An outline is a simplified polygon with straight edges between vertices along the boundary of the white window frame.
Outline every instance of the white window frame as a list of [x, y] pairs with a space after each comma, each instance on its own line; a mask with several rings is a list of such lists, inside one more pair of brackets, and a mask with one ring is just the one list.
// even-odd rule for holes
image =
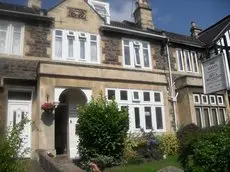
[[[209, 104], [209, 100], [208, 95], [201, 95], [201, 100], [202, 104], [206, 105]], [[204, 102], [204, 96], [206, 98], [206, 102]]]
[[[163, 105], [163, 96], [161, 91], [154, 91], [152, 97], [153, 95], [153, 100], [154, 104], [159, 105], [157, 106]], [[160, 97], [161, 101], [159, 102], [155, 100], [155, 93], [159, 93], [160, 95]]]
[[197, 121], [196, 109], [199, 109], [200, 113], [201, 123], [201, 128], [203, 128], [204, 124], [203, 125], [204, 122], [203, 117], [202, 108], [200, 107], [195, 107], [195, 112], [196, 122], [196, 126], [197, 124], [198, 126]]
[[[195, 73], [199, 73], [199, 62], [197, 57], [197, 53], [194, 51], [190, 51], [185, 49], [181, 49], [180, 48], [176, 49], [177, 56], [178, 70], [178, 71], [182, 72]], [[195, 71], [195, 70], [195, 65], [197, 69], [197, 71]], [[187, 61], [187, 59], [189, 62], [189, 67]], [[192, 70], [187, 70], [190, 68]], [[182, 70], [181, 68], [180, 66], [182, 66]]]
[[[142, 94], [143, 99], [143, 103], [144, 102], [148, 103], [153, 101], [152, 97], [151, 92], [146, 90], [147, 91], [143, 90], [142, 92], [143, 96]], [[149, 93], [149, 96], [150, 100], [149, 101], [145, 101], [144, 98], [144, 93], [147, 92]]]
[[[130, 89], [114, 88], [107, 88], [105, 89], [106, 93], [105, 94], [108, 99], [108, 90], [115, 90], [115, 99], [118, 104], [119, 108], [122, 106], [128, 106], [129, 115], [130, 121], [130, 126], [129, 131], [132, 132], [140, 132], [140, 129], [136, 129], [135, 126], [134, 111], [134, 107], [139, 107], [140, 111], [140, 125], [144, 130], [148, 132], [152, 130], [149, 129], [146, 129], [145, 116], [145, 107], [151, 107], [151, 112], [152, 126], [155, 132], [165, 132], [166, 130], [165, 115], [163, 99], [161, 96], [161, 104], [156, 104], [153, 99], [153, 93], [156, 92], [158, 93], [158, 91], [162, 97], [163, 93], [164, 92], [159, 91], [143, 90]], [[156, 107], [160, 107], [162, 111], [162, 117], [163, 129], [156, 130], [156, 118], [155, 109]], [[127, 94], [128, 100], [120, 100], [120, 91], [127, 91]], [[140, 101], [133, 101], [133, 93], [134, 91], [138, 91], [139, 93], [139, 95]], [[149, 92], [150, 94], [150, 101], [144, 101], [144, 98], [143, 93], [145, 92]]]
[[[105, 18], [105, 22], [108, 24], [110, 24], [110, 7], [109, 3], [99, 1], [95, 0], [88, 0], [88, 3], [92, 6], [95, 11], [97, 11], [98, 14], [102, 16], [101, 17]], [[105, 8], [107, 14], [102, 14], [96, 10], [95, 5], [100, 6]]]
[[[12, 55], [17, 56], [21, 56], [23, 55], [24, 41], [25, 24], [20, 22], [8, 21], [4, 20], [0, 20], [0, 24], [2, 24], [3, 23], [7, 25], [6, 33], [5, 48], [4, 52], [0, 52], [0, 54]], [[13, 41], [14, 31], [14, 27], [15, 25], [19, 25], [21, 28], [20, 42], [20, 46], [19, 53], [17, 54], [13, 53], [12, 49], [13, 47]]]
[[[132, 93], [132, 101], [134, 102], [138, 102], [142, 99], [141, 98], [140, 96], [141, 96], [139, 91], [137, 90], [133, 90]], [[134, 93], [138, 93], [138, 98], [136, 100]]]
[[[218, 105], [224, 105], [224, 101], [223, 96], [217, 96], [217, 99]], [[220, 103], [219, 98], [221, 98], [221, 102]]]
[[[191, 53], [192, 67], [194, 73], [199, 73], [199, 68], [197, 54], [195, 51], [191, 51], [190, 55]], [[197, 69], [197, 71], [195, 71], [195, 66]], [[194, 64], [195, 61], [196, 64]]]
[[203, 125], [204, 123], [203, 128], [204, 126], [206, 127], [208, 127], [208, 126], [205, 126], [205, 123], [204, 110], [207, 109], [208, 110], [209, 122], [211, 127], [212, 125], [212, 124], [210, 112], [210, 107], [203, 107], [202, 109], [203, 123]]
[[[126, 68], [141, 69], [146, 70], [150, 70], [152, 69], [152, 65], [151, 52], [150, 43], [145, 41], [134, 40], [132, 39], [126, 38], [122, 38], [122, 50], [123, 62], [123, 66]], [[148, 49], [149, 67], [145, 67], [144, 64], [144, 58], [143, 47], [143, 43], [147, 44]], [[125, 46], [124, 41], [128, 41], [129, 42], [130, 60], [130, 65], [125, 64], [125, 47], [129, 46], [127, 45], [126, 44]], [[136, 59], [135, 46], [138, 46], [139, 48], [140, 60], [140, 64], [138, 64], [136, 63]], [[144, 49], [146, 49], [145, 47]]]
[[[177, 55], [178, 67], [178, 71], [185, 71], [184, 62], [184, 57], [182, 49], [177, 49]], [[181, 69], [181, 64], [182, 66], [183, 69]], [[181, 56], [179, 56], [180, 53]]]
[[[198, 94], [193, 94], [193, 100], [194, 104], [200, 104], [201, 103], [200, 99], [200, 95]], [[198, 101], [197, 103], [195, 97], [198, 97]]]
[[[94, 34], [82, 32], [70, 30], [56, 29], [55, 30], [54, 28], [53, 33], [52, 53], [53, 60], [59, 60], [73, 62], [79, 62], [93, 64], [100, 64], [100, 36], [96, 34]], [[57, 36], [62, 38], [62, 53], [61, 57], [56, 57], [55, 50], [56, 47], [55, 46], [56, 42], [55, 41], [56, 36], [55, 32], [58, 31], [62, 31], [62, 36]], [[95, 41], [97, 44], [97, 61], [91, 61], [91, 41], [90, 37], [91, 35], [96, 36], [97, 40]], [[68, 52], [69, 49], [68, 48], [69, 43], [68, 40], [68, 36], [69, 32], [73, 32], [74, 36], [73, 47], [73, 57], [69, 57]], [[80, 40], [81, 38], [86, 40], [85, 43], [85, 59], [81, 59], [80, 56]], [[84, 36], [82, 35], [83, 33], [84, 35]]]
[[210, 119], [211, 126], [214, 126], [213, 115], [212, 110], [215, 110], [216, 111], [217, 119], [217, 125], [219, 125], [220, 124], [219, 119], [218, 108], [214, 107], [212, 107], [211, 109], [210, 107], [211, 114], [210, 112], [211, 116], [211, 121]]
[[[184, 50], [183, 52], [184, 56], [185, 67], [187, 72], [193, 72], [193, 70], [192, 65], [190, 52], [188, 50]], [[188, 66], [187, 59], [189, 61], [189, 65]], [[187, 69], [191, 68], [190, 69], [190, 70]]]
[[[210, 94], [209, 99], [211, 105], [216, 105], [217, 104], [216, 101], [216, 96], [212, 95], [211, 96]], [[212, 100], [210, 99], [214, 98], [214, 102], [212, 102]]]

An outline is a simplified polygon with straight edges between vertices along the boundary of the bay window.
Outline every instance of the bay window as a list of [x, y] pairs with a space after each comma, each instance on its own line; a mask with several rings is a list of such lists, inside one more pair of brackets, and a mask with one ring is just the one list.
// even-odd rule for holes
[[163, 96], [162, 92], [158, 91], [143, 90], [123, 89], [106, 88], [106, 96], [108, 100], [112, 100], [113, 97], [118, 104], [118, 106], [122, 109], [127, 109], [129, 114], [130, 122], [130, 126], [129, 130], [133, 132], [140, 131], [140, 129], [144, 129], [145, 131], [149, 131], [153, 129], [154, 131], [161, 132], [165, 132], [165, 124], [164, 109]]
[[99, 36], [94, 34], [84, 33], [75, 31], [61, 30], [55, 30], [54, 33], [53, 53], [53, 59], [58, 60], [66, 60], [83, 62], [88, 63], [99, 63], [99, 57], [100, 53], [99, 48]]
[[23, 42], [24, 28], [24, 24], [20, 23], [6, 21], [0, 20], [0, 53], [2, 53], [12, 55], [22, 55], [23, 47]]
[[187, 50], [177, 49], [177, 53], [178, 69], [180, 71], [189, 72], [198, 73], [199, 71], [199, 67], [198, 63], [197, 54], [196, 52]]
[[221, 125], [225, 124], [226, 120], [225, 114], [226, 110], [226, 108], [223, 100], [223, 96], [221, 95], [206, 95], [194, 94], [193, 97], [194, 104], [195, 106], [196, 120], [197, 126], [201, 127], [201, 128], [213, 126]]
[[122, 40], [123, 44], [123, 48], [124, 66], [127, 67], [137, 68], [150, 69], [151, 67], [150, 48], [150, 47], [149, 43], [141, 41], [132, 40], [128, 39], [124, 39]]

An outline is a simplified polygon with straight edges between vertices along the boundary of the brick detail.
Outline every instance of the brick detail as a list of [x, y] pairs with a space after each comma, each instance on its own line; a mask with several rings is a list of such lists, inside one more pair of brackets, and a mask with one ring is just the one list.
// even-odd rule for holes
[[37, 76], [37, 71], [38, 61], [21, 60], [11, 59], [0, 59], [0, 78], [12, 78], [19, 79], [32, 80], [36, 80]]
[[105, 60], [103, 62], [104, 64], [108, 64], [121, 65], [121, 63], [119, 61], [119, 56], [123, 55], [122, 54], [121, 38], [120, 40], [120, 38], [110, 37], [102, 37], [102, 41], [104, 42], [103, 54], [105, 54]]
[[50, 48], [51, 46], [51, 41], [50, 41], [47, 39], [49, 34], [50, 34], [51, 30], [50, 29], [47, 25], [27, 25], [26, 27], [26, 31], [30, 33], [30, 37], [26, 39], [26, 45], [30, 46], [28, 52], [26, 52], [25, 56], [43, 57], [48, 58], [50, 57], [47, 52], [47, 48]]

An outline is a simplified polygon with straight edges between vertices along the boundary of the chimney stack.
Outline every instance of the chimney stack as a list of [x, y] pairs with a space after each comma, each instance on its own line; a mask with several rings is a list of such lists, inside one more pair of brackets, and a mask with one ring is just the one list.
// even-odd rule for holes
[[41, 9], [39, 8], [41, 8], [42, 0], [28, 0], [28, 7], [35, 8]]
[[191, 30], [190, 28], [191, 35], [192, 37], [197, 38], [199, 33], [203, 30], [199, 28], [193, 20], [191, 23]]
[[149, 5], [148, 0], [137, 0], [136, 3], [136, 8], [134, 12], [134, 16], [135, 22], [137, 25], [143, 29], [145, 29], [149, 28], [154, 29], [152, 14], [152, 10]]

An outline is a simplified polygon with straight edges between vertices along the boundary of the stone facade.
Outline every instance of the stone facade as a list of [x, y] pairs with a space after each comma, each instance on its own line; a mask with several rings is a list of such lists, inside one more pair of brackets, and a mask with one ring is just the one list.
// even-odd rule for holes
[[26, 46], [28, 51], [25, 52], [25, 56], [29, 56], [46, 58], [50, 58], [50, 55], [47, 50], [49, 48], [51, 48], [51, 40], [48, 40], [48, 35], [52, 34], [51, 33], [51, 30], [49, 25], [48, 24], [44, 24], [40, 23], [42, 24], [36, 24], [26, 25], [25, 29], [26, 35], [27, 33], [27, 38], [25, 41]]
[[37, 78], [38, 61], [32, 60], [24, 60], [14, 59], [0, 58], [0, 78], [11, 78], [17, 79], [36, 80]]
[[105, 60], [103, 62], [104, 64], [108, 64], [121, 65], [121, 62], [119, 60], [119, 56], [122, 56], [122, 52], [121, 48], [122, 48], [121, 42], [121, 38], [119, 37], [109, 37], [103, 36], [101, 39], [104, 44], [104, 46], [102, 50], [103, 56], [104, 54]]

